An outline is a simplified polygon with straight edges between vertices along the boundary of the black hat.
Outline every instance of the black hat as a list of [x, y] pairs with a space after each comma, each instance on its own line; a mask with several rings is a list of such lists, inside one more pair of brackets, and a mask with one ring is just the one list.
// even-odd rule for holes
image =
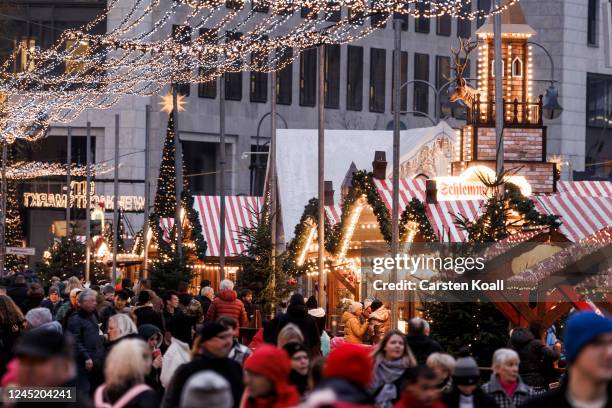
[[457, 360], [453, 377], [455, 383], [459, 385], [470, 385], [477, 384], [479, 380], [480, 372], [476, 362], [472, 357], [462, 357]]
[[199, 331], [198, 334], [202, 342], [203, 341], [207, 341], [213, 338], [224, 331], [229, 329], [217, 322], [206, 322]]
[[19, 340], [15, 348], [15, 353], [18, 357], [25, 356], [45, 359], [53, 357], [60, 357], [73, 358], [73, 342], [71, 336], [60, 334], [59, 332], [47, 330], [35, 330], [24, 333]]
[[291, 359], [296, 353], [301, 352], [306, 352], [307, 355], [309, 355], [308, 348], [307, 350], [306, 346], [301, 343], [297, 342], [289, 342], [283, 346], [283, 348], [288, 354]]

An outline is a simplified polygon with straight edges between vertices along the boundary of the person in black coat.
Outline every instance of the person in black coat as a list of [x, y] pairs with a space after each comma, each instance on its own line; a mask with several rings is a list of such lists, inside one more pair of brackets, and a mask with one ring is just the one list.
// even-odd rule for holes
[[173, 408], [179, 406], [182, 391], [187, 381], [192, 375], [205, 370], [210, 370], [220, 375], [227, 380], [230, 384], [234, 401], [234, 407], [238, 408], [244, 390], [242, 369], [240, 365], [227, 357], [233, 344], [233, 330], [215, 322], [206, 322], [200, 330], [194, 342], [194, 349], [196, 353], [194, 360], [179, 367], [175, 373], [166, 391], [162, 404], [162, 408]]
[[200, 293], [201, 294], [195, 298], [200, 302], [203, 312], [203, 314], [205, 317], [211, 304], [214, 298], [214, 292], [213, 288], [209, 286], [206, 286], [201, 289]]
[[463, 357], [457, 359], [455, 370], [453, 377], [453, 386], [449, 394], [443, 394], [443, 401], [448, 408], [458, 408], [462, 407], [479, 408], [496, 408], [497, 404], [493, 398], [487, 394], [477, 385], [480, 378], [480, 372], [476, 362], [472, 357]]
[[93, 386], [97, 385], [101, 379], [102, 364], [105, 356], [105, 349], [103, 339], [99, 334], [98, 321], [95, 312], [97, 303], [96, 298], [96, 293], [90, 289], [86, 289], [79, 294], [78, 301], [78, 311], [69, 317], [67, 325], [67, 331], [75, 338], [75, 346], [78, 374], [79, 385], [84, 392], [89, 392]]
[[538, 334], [538, 328], [531, 330], [523, 327], [519, 327], [514, 329], [511, 335], [510, 340], [511, 347], [518, 353], [520, 359], [519, 370], [519, 374], [525, 383], [539, 391], [543, 391], [547, 389], [549, 384], [554, 381], [554, 361], [559, 359], [560, 355], [550, 347], [545, 346], [541, 340], [534, 333]]
[[418, 364], [421, 365], [425, 365], [428, 356], [435, 352], [443, 352], [443, 349], [439, 343], [429, 337], [429, 324], [421, 318], [415, 317], [408, 322], [408, 334], [406, 337], [407, 342], [414, 354]]
[[298, 326], [304, 337], [304, 344], [308, 349], [311, 356], [315, 357], [321, 354], [320, 347], [321, 346], [320, 339], [319, 329], [315, 318], [309, 315], [302, 294], [295, 294], [291, 296], [287, 312], [279, 318], [278, 326], [276, 327], [275, 340], [280, 332], [287, 324], [292, 323]]
[[136, 325], [140, 326], [144, 324], [152, 324], [163, 330], [164, 326], [161, 314], [155, 311], [153, 306], [150, 300], [150, 295], [148, 291], [142, 291], [139, 295], [138, 300], [138, 304], [134, 307], [133, 312], [136, 321]]
[[23, 274], [16, 274], [12, 283], [7, 289], [7, 294], [24, 313], [28, 296], [27, 294], [28, 290], [25, 277]]

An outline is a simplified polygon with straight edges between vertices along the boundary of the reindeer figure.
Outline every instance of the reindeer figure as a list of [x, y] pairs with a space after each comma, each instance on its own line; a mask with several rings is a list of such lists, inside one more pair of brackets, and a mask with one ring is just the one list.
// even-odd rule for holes
[[[463, 76], [467, 65], [469, 62], [468, 57], [471, 51], [478, 47], [478, 42], [467, 39], [459, 38], [459, 48], [455, 49], [451, 47], [451, 52], [453, 56], [456, 86], [455, 90], [449, 98], [450, 103], [461, 99], [467, 106], [471, 108], [474, 100], [476, 99], [477, 90], [467, 85], [467, 83]], [[465, 57], [461, 58], [460, 56], [463, 51]]]

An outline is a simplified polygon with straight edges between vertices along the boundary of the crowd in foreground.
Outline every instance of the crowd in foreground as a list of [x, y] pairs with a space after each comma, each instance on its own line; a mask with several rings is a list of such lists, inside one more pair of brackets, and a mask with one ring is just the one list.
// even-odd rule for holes
[[[231, 281], [221, 281], [217, 294], [207, 281], [197, 297], [189, 295], [186, 284], [173, 291], [157, 292], [146, 278], [133, 284], [125, 279], [120, 286], [85, 287], [76, 276], [64, 281], [54, 277], [46, 290], [35, 277], [17, 274], [0, 284], [0, 387], [77, 387], [76, 402], [66, 406], [133, 408], [157, 407], [256, 408], [320, 407], [435, 408], [535, 408], [550, 407], [595, 408], [612, 407], [612, 319], [590, 312], [576, 312], [568, 319], [564, 332], [563, 350], [557, 349], [558, 341], [548, 347], [542, 327], [513, 328], [508, 347], [494, 351], [488, 381], [467, 348], [454, 356], [445, 352], [423, 318], [409, 320], [407, 334], [389, 328], [389, 310], [380, 301], [352, 302], [342, 317], [343, 334], [331, 338], [325, 328], [326, 314], [313, 297], [306, 299], [300, 294], [292, 295], [285, 310], [264, 323], [251, 340], [242, 344], [240, 327], [254, 327], [255, 310], [249, 290], [238, 296]], [[31, 406], [20, 401], [16, 406]]]

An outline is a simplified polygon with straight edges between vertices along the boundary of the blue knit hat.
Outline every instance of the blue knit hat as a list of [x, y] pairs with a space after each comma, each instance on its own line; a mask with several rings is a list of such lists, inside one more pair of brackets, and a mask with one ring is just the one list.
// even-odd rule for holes
[[580, 312], [573, 315], [568, 319], [564, 335], [566, 354], [568, 361], [571, 362], [577, 358], [581, 350], [590, 342], [601, 335], [612, 332], [612, 319], [601, 316], [593, 312]]

